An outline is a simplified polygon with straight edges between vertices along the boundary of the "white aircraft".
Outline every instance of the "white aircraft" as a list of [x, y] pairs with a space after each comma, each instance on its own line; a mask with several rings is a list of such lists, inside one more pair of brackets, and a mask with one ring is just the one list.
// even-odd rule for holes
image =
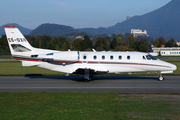
[[161, 81], [164, 79], [161, 73], [171, 73], [177, 69], [177, 67], [171, 63], [165, 62], [154, 57], [147, 53], [139, 52], [110, 52], [112, 51], [107, 52], [103, 51], [101, 52], [97, 52], [93, 49], [94, 50], [89, 52], [75, 51], [61, 51], [41, 49], [32, 47], [16, 26], [4, 26], [7, 37], [7, 39], [12, 56], [14, 59], [22, 61], [22, 65], [25, 66], [35, 66], [51, 70], [65, 73], [70, 74], [80, 74], [85, 76], [83, 77], [86, 81], [92, 79], [93, 75], [108, 73], [121, 73], [144, 72], [157, 72], [159, 76], [159, 80]]

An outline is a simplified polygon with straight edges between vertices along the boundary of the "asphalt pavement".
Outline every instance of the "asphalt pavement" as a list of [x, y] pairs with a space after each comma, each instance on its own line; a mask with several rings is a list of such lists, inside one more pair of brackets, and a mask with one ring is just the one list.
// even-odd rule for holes
[[126, 93], [175, 93], [180, 94], [180, 76], [165, 76], [164, 75], [165, 79], [164, 81], [160, 81], [158, 80], [158, 76], [95, 76], [92, 81], [86, 82], [82, 81], [82, 76], [0, 76], [0, 92], [105, 92]]

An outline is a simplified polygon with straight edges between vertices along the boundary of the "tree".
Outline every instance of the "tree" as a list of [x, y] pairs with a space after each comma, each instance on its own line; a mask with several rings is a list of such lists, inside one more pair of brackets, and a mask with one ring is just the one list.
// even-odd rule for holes
[[88, 48], [92, 49], [93, 45], [92, 41], [88, 38], [90, 37], [86, 35], [85, 37], [84, 35], [84, 41], [83, 39], [82, 44], [81, 48], [83, 48], [80, 50], [84, 51], [88, 49]]
[[62, 49], [60, 50], [64, 51], [67, 51], [69, 47], [68, 48], [67, 42], [64, 42], [62, 45]]
[[159, 43], [160, 48], [161, 47], [166, 45], [166, 42], [164, 38], [163, 37], [159, 37], [158, 39]]
[[127, 44], [129, 49], [130, 48], [136, 50], [135, 39], [133, 35], [131, 34], [130, 34], [127, 39]]
[[107, 42], [106, 38], [102, 37], [98, 37], [95, 42], [94, 48], [98, 51], [102, 51], [105, 50], [105, 51], [109, 50], [108, 41]]
[[2, 35], [0, 39], [0, 55], [10, 55], [10, 52], [7, 40], [6, 35]]
[[154, 47], [160, 47], [159, 43], [159, 39], [158, 41], [157, 37], [153, 43]]
[[146, 39], [142, 39], [142, 37], [139, 41], [137, 37], [135, 42], [136, 46], [136, 51], [145, 52], [149, 52], [150, 50], [151, 44], [149, 41], [148, 44]]
[[117, 36], [113, 38], [114, 39], [110, 41], [110, 48], [116, 50], [114, 51], [118, 51], [121, 47], [125, 45], [125, 42], [123, 40], [123, 36], [120, 34], [117, 35]]
[[117, 47], [117, 41], [115, 36], [110, 42], [110, 49], [115, 49], [116, 45]]
[[72, 44], [73, 46], [73, 50], [76, 50], [81, 51], [83, 49], [81, 48], [83, 39], [77, 38], [79, 39], [75, 39]]
[[170, 40], [166, 43], [166, 47], [177, 47], [178, 46], [174, 39], [172, 37], [171, 40]]
[[125, 44], [125, 42], [123, 40], [123, 36], [120, 34], [118, 34], [116, 38], [117, 42], [117, 46], [124, 46]]
[[140, 44], [139, 47], [139, 51], [142, 52], [147, 52], [147, 48], [146, 44]]

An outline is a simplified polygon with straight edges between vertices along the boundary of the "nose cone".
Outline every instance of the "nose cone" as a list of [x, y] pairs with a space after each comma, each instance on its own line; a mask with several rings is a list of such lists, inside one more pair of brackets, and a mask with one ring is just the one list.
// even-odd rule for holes
[[173, 64], [171, 64], [172, 69], [174, 72], [177, 68], [177, 66]]
[[168, 65], [171, 71], [175, 71], [177, 68], [177, 66], [171, 63], [165, 62], [167, 63], [167, 67]]
[[163, 61], [161, 61], [161, 65], [166, 66], [161, 70], [164, 71], [175, 71], [177, 68], [177, 66], [171, 63]]

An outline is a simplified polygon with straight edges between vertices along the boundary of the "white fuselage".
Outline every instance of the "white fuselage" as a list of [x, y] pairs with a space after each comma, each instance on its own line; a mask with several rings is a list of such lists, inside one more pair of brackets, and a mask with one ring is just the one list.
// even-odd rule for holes
[[[31, 57], [29, 60], [29, 56], [31, 56], [26, 54], [28, 53], [25, 53], [28, 58], [26, 59], [17, 59], [27, 63], [24, 61], [30, 61], [26, 64], [32, 63], [37, 66], [43, 68], [55, 71], [67, 73], [72, 73], [76, 71], [78, 69], [90, 69], [95, 71], [96, 72], [114, 73], [139, 72], [156, 72], [161, 71], [162, 73], [166, 71], [167, 72], [171, 72], [175, 70], [176, 66], [167, 62], [162, 61], [158, 59], [154, 60], [153, 59], [149, 59], [146, 57], [150, 54], [139, 52], [91, 52], [71, 51], [51, 51], [45, 50], [43, 53], [41, 49], [41, 53], [35, 52], [38, 56], [34, 58]], [[52, 59], [52, 61], [48, 61], [47, 59]], [[27, 65], [25, 64], [24, 64], [25, 67]], [[44, 61], [42, 60], [45, 59]]]

